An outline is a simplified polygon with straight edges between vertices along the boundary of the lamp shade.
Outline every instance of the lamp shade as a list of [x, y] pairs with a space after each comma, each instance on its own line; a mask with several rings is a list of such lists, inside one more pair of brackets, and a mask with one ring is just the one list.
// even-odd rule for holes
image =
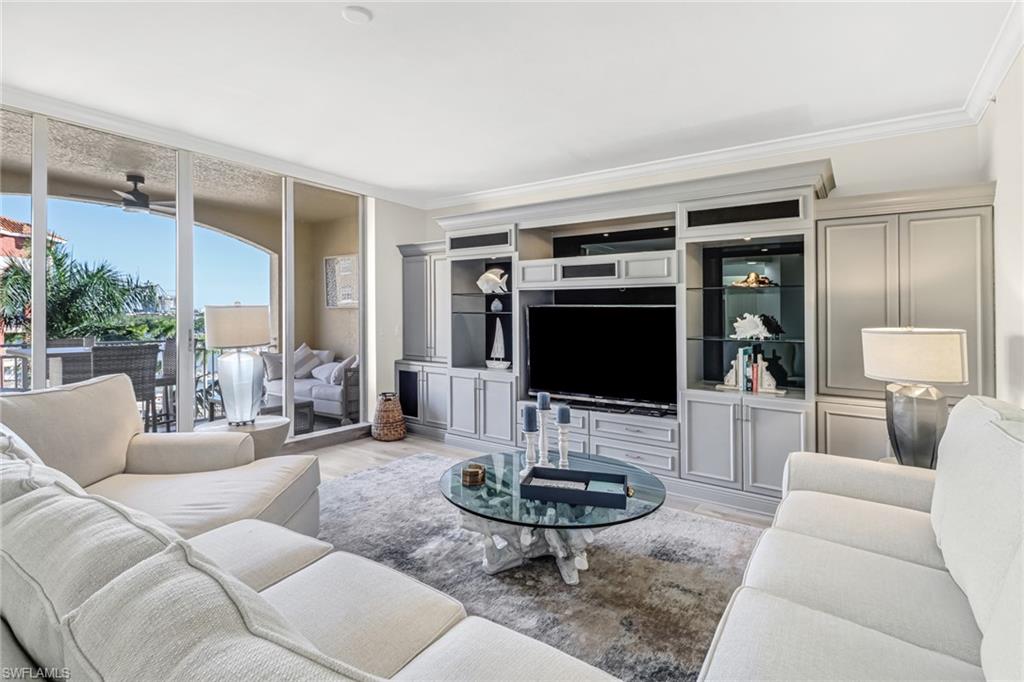
[[961, 329], [906, 328], [862, 328], [864, 376], [880, 380], [907, 383], [934, 383], [967, 384], [968, 377], [966, 331]]
[[204, 306], [206, 341], [207, 348], [242, 348], [266, 345], [270, 343], [270, 315], [269, 306], [230, 305], [232, 306]]

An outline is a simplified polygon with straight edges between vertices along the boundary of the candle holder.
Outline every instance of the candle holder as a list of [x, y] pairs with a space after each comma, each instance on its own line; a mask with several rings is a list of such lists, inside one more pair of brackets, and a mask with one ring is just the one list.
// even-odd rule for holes
[[523, 431], [526, 443], [525, 458], [525, 467], [520, 471], [520, 476], [524, 477], [529, 474], [533, 467], [538, 463], [536, 445], [536, 441], [538, 434], [536, 431]]
[[559, 457], [558, 468], [563, 469], [569, 468], [569, 460], [568, 456], [569, 448], [569, 424], [560, 423], [557, 425], [558, 431], [558, 445]]
[[539, 436], [538, 449], [539, 461], [542, 466], [550, 465], [548, 453], [549, 449], [548, 444], [547, 428], [548, 414], [552, 411], [548, 408], [538, 408], [538, 416]]

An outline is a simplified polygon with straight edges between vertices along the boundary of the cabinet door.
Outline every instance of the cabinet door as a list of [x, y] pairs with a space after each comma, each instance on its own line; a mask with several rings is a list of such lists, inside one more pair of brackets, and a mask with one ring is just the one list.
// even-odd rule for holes
[[417, 359], [428, 359], [427, 321], [428, 317], [428, 256], [410, 256], [403, 259], [403, 357]]
[[740, 437], [738, 425], [739, 411], [739, 396], [733, 395], [698, 394], [689, 391], [684, 397], [684, 416], [683, 425], [685, 436], [683, 444], [681, 477], [736, 489], [742, 487]]
[[447, 423], [449, 432], [460, 435], [476, 438], [478, 434], [478, 373], [463, 373], [449, 369], [448, 380], [448, 414]]
[[444, 368], [425, 367], [423, 371], [423, 423], [440, 428], [446, 428], [448, 421], [447, 417], [448, 405], [448, 383], [447, 372]]
[[868, 404], [819, 401], [817, 405], [817, 450], [824, 453], [841, 456], [873, 460], [877, 460], [891, 455], [884, 403]]
[[480, 437], [487, 440], [515, 445], [515, 378], [511, 376], [507, 377], [497, 377], [484, 374], [480, 379]]
[[899, 318], [899, 277], [898, 222], [896, 215], [875, 217], [830, 220], [818, 222], [818, 337], [821, 341], [818, 352], [818, 390], [820, 394], [842, 395], [854, 397], [881, 397], [885, 383], [864, 377], [861, 335], [861, 328], [897, 326]]
[[900, 216], [900, 308], [902, 326], [957, 328], [967, 330], [969, 384], [965, 385], [945, 385], [938, 387], [947, 395], [959, 397], [969, 394], [994, 395], [994, 376], [992, 211], [989, 207], [904, 214]]
[[433, 359], [437, 361], [445, 361], [449, 356], [450, 348], [451, 286], [450, 261], [442, 256], [430, 256], [431, 280], [431, 304], [429, 316], [429, 326], [430, 330], [428, 351]]
[[791, 452], [813, 449], [811, 427], [813, 404], [769, 398], [744, 398], [742, 413], [744, 461], [743, 490], [781, 497], [784, 465]]
[[402, 411], [407, 421], [415, 423], [420, 423], [420, 386], [421, 374], [419, 366], [404, 364], [396, 364], [396, 376], [395, 385]]

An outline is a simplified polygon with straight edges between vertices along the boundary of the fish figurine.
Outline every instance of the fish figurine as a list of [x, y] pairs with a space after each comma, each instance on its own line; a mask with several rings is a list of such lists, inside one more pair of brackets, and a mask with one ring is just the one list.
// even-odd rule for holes
[[488, 270], [475, 282], [482, 292], [486, 294], [508, 293], [506, 285], [508, 275], [502, 270], [498, 268], [493, 268]]

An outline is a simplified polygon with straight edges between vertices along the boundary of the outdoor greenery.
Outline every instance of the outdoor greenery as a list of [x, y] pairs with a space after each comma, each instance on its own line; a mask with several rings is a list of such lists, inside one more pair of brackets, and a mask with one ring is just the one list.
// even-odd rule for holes
[[[86, 336], [95, 336], [102, 339], [159, 339], [174, 335], [175, 316], [148, 312], [154, 310], [157, 300], [156, 286], [118, 271], [106, 262], [89, 264], [76, 260], [64, 244], [50, 243], [47, 249], [47, 337], [51, 339]], [[31, 270], [29, 260], [11, 258], [0, 276], [0, 317], [6, 329], [22, 329], [28, 331], [31, 315]]]

